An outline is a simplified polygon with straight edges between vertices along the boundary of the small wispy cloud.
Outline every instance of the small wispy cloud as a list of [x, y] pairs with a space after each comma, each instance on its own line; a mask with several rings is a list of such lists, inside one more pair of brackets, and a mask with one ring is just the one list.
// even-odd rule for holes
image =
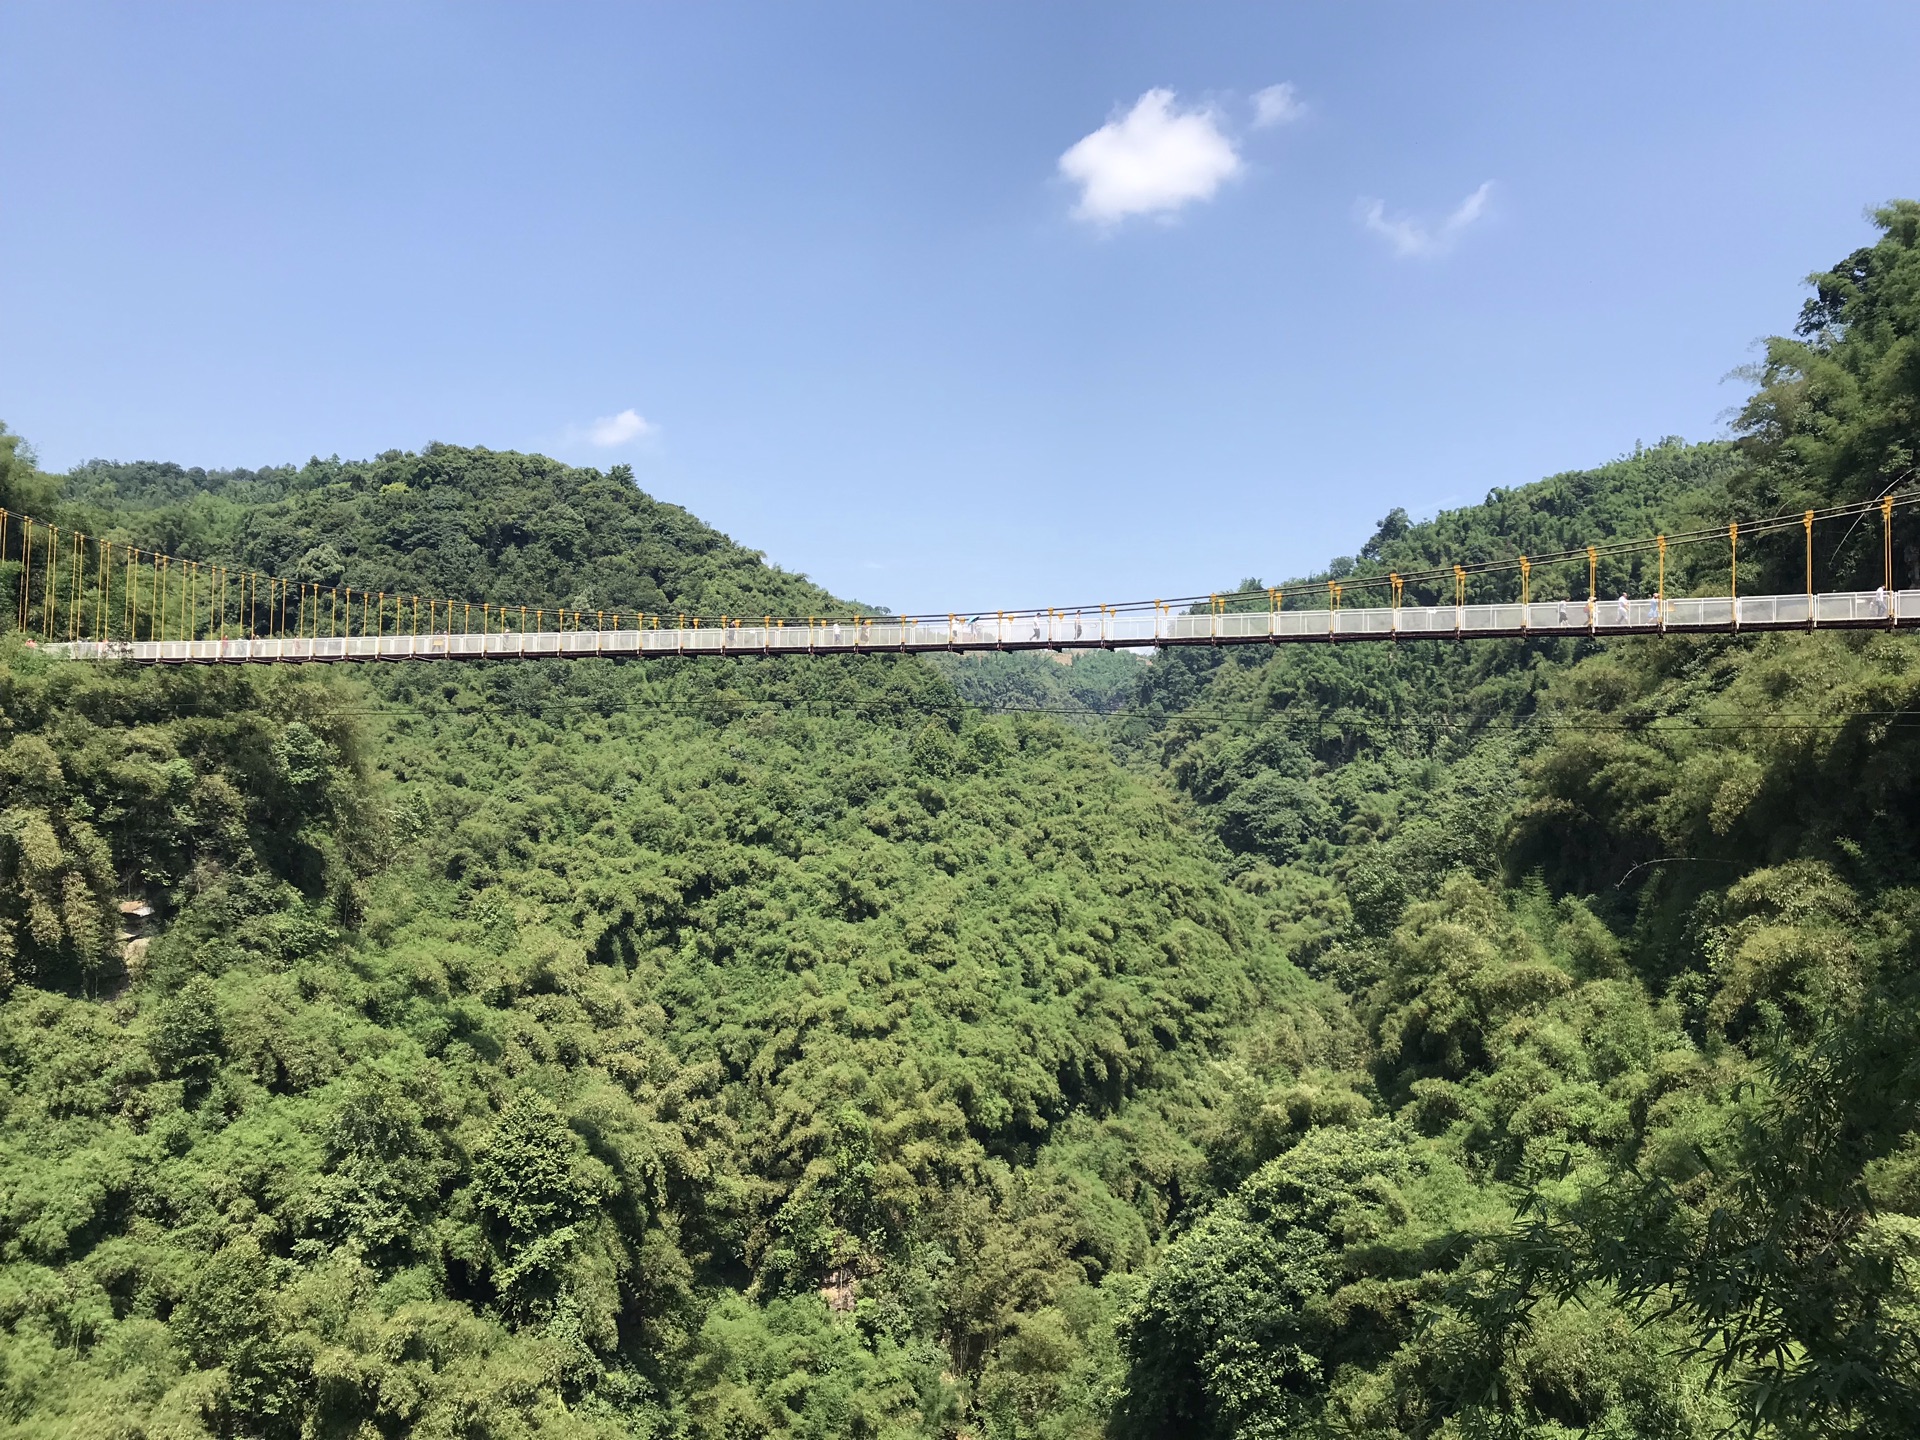
[[1259, 90], [1252, 97], [1255, 110], [1253, 125], [1256, 130], [1294, 122], [1305, 113], [1306, 107], [1292, 83], [1280, 83]]
[[1184, 206], [1211, 198], [1221, 185], [1243, 169], [1238, 153], [1210, 106], [1179, 110], [1173, 90], [1158, 88], [1145, 92], [1130, 110], [1079, 140], [1058, 159], [1060, 173], [1081, 187], [1075, 217], [1097, 224], [1112, 224], [1133, 215], [1170, 215]]
[[632, 407], [617, 414], [596, 419], [585, 430], [585, 440], [598, 447], [613, 448], [655, 434], [658, 427], [644, 418]]
[[1375, 199], [1361, 201], [1360, 216], [1366, 229], [1385, 238], [1398, 256], [1410, 258], [1436, 255], [1449, 249], [1460, 235], [1486, 214], [1494, 184], [1489, 180], [1477, 188], [1435, 226], [1409, 217], [1389, 217], [1382, 201]]

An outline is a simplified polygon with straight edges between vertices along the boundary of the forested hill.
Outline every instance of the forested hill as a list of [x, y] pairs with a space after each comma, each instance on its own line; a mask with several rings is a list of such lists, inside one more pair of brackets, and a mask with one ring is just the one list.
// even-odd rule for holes
[[[19, 1436], [436, 1436], [1448, 1437], [1910, 1435], [1920, 1396], [1920, 665], [1904, 633], [1183, 651], [1062, 668], [1035, 656], [941, 665], [904, 656], [144, 672], [56, 663], [0, 633], [0, 1426]], [[588, 609], [830, 613], [837, 601], [610, 473], [458, 446], [249, 473], [96, 463], [56, 477], [0, 434], [0, 504], [118, 540], [319, 583]], [[1920, 456], [1920, 205], [1883, 211], [1881, 239], [1818, 277], [1794, 335], [1771, 342], [1730, 441], [1661, 444], [1415, 524], [1396, 512], [1322, 580], [1419, 569], [1893, 492]], [[1821, 546], [1820, 577], [1853, 585], [1881, 562], [1870, 528]], [[1707, 554], [1673, 560], [1672, 590], [1722, 587]], [[1535, 571], [1536, 593], [1586, 593], [1578, 567]], [[1920, 584], [1920, 536], [1900, 533], [1899, 582]], [[1653, 578], [1624, 568], [1597, 583], [1646, 595]], [[1756, 585], [1797, 559], [1758, 548]], [[0, 563], [0, 626], [20, 578]]]
[[604, 472], [566, 466], [545, 457], [435, 444], [418, 454], [392, 451], [363, 464], [315, 459], [300, 467], [207, 473], [170, 464], [91, 462], [66, 476], [62, 496], [69, 522], [96, 534], [193, 559], [212, 559], [298, 583], [553, 608], [718, 614], [806, 614], [846, 604], [727, 539], [677, 506], [659, 502], [638, 489], [626, 465]]

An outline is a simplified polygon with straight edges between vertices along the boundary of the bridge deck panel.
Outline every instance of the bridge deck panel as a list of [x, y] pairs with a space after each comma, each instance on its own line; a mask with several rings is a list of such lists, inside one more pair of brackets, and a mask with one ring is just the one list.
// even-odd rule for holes
[[408, 660], [855, 654], [1154, 648], [1174, 646], [1643, 635], [1841, 628], [1909, 628], [1920, 624], [1920, 591], [1908, 589], [1883, 600], [1877, 592], [1680, 598], [1658, 601], [1549, 602], [1197, 614], [1060, 616], [943, 624], [879, 620], [788, 626], [393, 636], [59, 642], [41, 648], [74, 659], [126, 659], [138, 663], [325, 663]]

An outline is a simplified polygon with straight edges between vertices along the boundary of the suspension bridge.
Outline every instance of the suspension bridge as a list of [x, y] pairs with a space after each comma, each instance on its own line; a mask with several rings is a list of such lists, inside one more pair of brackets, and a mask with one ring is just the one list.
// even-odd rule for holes
[[[0, 577], [12, 576], [17, 624], [29, 643], [63, 658], [165, 664], [972, 652], [1416, 640], [1728, 633], [1920, 627], [1920, 590], [1894, 587], [1895, 514], [1920, 501], [1912, 495], [1679, 533], [1400, 573], [1393, 571], [1277, 587], [1129, 603], [1030, 608], [973, 615], [714, 616], [505, 604], [301, 582], [133, 547], [0, 510]], [[1872, 589], [1815, 589], [1815, 528], [1850, 520], [1843, 543], [1874, 518], [1879, 521], [1879, 585]], [[1796, 593], [1740, 593], [1740, 547], [1770, 540], [1768, 574], [1778, 577], [1783, 534], [1804, 548], [1804, 588]], [[1669, 555], [1685, 549], [1697, 590], [1700, 546], [1726, 545], [1725, 593], [1669, 594]], [[1856, 555], [1848, 578], [1861, 578]]]

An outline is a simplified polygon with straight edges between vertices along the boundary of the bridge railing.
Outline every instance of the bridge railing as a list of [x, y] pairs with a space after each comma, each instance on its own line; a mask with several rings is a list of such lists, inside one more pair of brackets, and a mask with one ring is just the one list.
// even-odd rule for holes
[[360, 637], [61, 642], [41, 647], [72, 658], [117, 658], [163, 663], [288, 661], [330, 662], [378, 660], [960, 651], [1045, 648], [1066, 649], [1332, 640], [1516, 637], [1535, 635], [1694, 633], [1920, 623], [1920, 590], [1878, 592], [1646, 599], [1294, 610], [996, 617], [964, 621], [871, 620], [781, 625]]

